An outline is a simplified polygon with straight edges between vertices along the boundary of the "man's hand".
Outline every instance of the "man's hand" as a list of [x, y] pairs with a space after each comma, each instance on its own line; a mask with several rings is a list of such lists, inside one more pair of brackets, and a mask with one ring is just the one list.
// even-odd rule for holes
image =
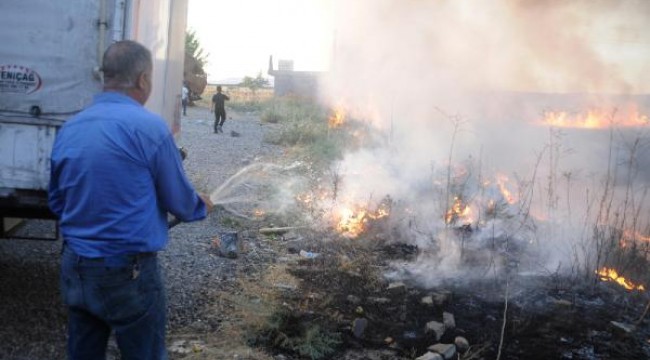
[[208, 213], [209, 213], [214, 210], [214, 205], [210, 199], [209, 195], [201, 193], [198, 194], [198, 195], [205, 204], [207, 208]]

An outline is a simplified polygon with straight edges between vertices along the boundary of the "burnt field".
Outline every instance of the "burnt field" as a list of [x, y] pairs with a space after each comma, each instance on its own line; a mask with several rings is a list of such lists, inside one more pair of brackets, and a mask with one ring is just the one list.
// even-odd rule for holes
[[264, 333], [260, 341], [278, 353], [288, 354], [290, 341], [281, 341], [285, 336], [298, 344], [315, 327], [323, 338], [335, 337], [337, 346], [325, 359], [412, 359], [427, 353], [427, 349], [437, 344], [454, 344], [447, 354], [454, 359], [513, 359], [646, 359], [650, 353], [648, 341], [650, 330], [645, 312], [648, 299], [645, 293], [627, 290], [615, 283], [571, 278], [557, 274], [548, 276], [520, 274], [514, 268], [495, 274], [488, 263], [481, 264], [469, 258], [470, 265], [485, 270], [483, 274], [469, 278], [461, 276], [441, 280], [437, 286], [423, 286], [420, 282], [392, 280], [382, 276], [397, 263], [416, 261], [417, 257], [426, 256], [416, 247], [403, 244], [379, 245], [334, 243], [321, 250], [322, 258], [300, 260], [287, 271], [300, 281], [300, 287], [283, 290], [282, 298], [286, 307], [281, 324]]

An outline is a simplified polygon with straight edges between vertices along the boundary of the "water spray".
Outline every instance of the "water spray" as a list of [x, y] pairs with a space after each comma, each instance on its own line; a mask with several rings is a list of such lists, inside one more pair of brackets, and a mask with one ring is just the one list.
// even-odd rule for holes
[[[266, 199], [260, 195], [259, 191], [265, 188], [271, 187], [286, 178], [287, 172], [300, 166], [302, 163], [296, 162], [288, 166], [283, 166], [267, 163], [256, 163], [243, 167], [236, 173], [227, 179], [209, 195], [210, 201], [221, 210], [226, 211], [238, 217], [248, 219], [252, 218], [235, 207], [237, 205], [241, 205], [249, 207], [252, 205], [259, 205], [265, 201], [270, 202], [270, 199]], [[170, 229], [183, 221], [174, 218], [167, 223]]]

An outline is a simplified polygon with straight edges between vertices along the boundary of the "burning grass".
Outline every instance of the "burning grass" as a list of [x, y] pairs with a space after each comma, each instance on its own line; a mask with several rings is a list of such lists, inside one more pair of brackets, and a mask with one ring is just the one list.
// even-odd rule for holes
[[622, 286], [628, 290], [632, 290], [645, 291], [645, 285], [638, 285], [632, 282], [624, 277], [619, 275], [617, 270], [612, 268], [603, 267], [602, 269], [595, 271], [598, 275], [601, 281], [612, 281]]
[[545, 111], [542, 122], [545, 125], [561, 128], [603, 129], [609, 128], [613, 126], [620, 127], [640, 127], [650, 125], [650, 117], [640, 112], [634, 104], [622, 109], [618, 114], [616, 110], [594, 109], [590, 109], [584, 112], [571, 113], [566, 111]]
[[333, 211], [333, 219], [336, 224], [335, 227], [337, 231], [346, 237], [356, 238], [370, 227], [371, 223], [390, 215], [390, 198], [388, 200], [380, 203], [375, 210], [371, 210], [366, 206], [357, 205], [348, 206], [342, 205]]

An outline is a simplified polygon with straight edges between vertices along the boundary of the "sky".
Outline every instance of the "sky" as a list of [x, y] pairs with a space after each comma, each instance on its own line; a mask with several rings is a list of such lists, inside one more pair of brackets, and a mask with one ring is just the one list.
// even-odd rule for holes
[[[266, 77], [269, 56], [273, 55], [275, 67], [279, 59], [293, 60], [295, 70], [320, 71], [331, 69], [333, 48], [339, 48], [352, 37], [357, 37], [355, 47], [363, 49], [406, 34], [396, 46], [406, 48], [406, 53], [420, 53], [422, 44], [410, 44], [413, 37], [407, 30], [419, 27], [423, 31], [435, 30], [451, 39], [443, 50], [455, 56], [467, 43], [451, 42], [458, 40], [457, 30], [464, 31], [467, 25], [482, 28], [483, 36], [474, 36], [470, 40], [478, 46], [492, 43], [502, 49], [507, 56], [516, 55], [528, 68], [525, 81], [532, 71], [541, 72], [545, 83], [554, 82], [558, 72], [545, 70], [558, 60], [556, 54], [563, 54], [562, 63], [573, 57], [577, 66], [569, 69], [572, 75], [580, 72], [582, 51], [587, 50], [617, 67], [621, 79], [627, 82], [639, 82], [639, 73], [646, 72], [650, 50], [650, 40], [638, 30], [646, 27], [647, 16], [641, 15], [648, 7], [640, 0], [625, 0], [620, 2], [608, 0], [578, 1], [576, 7], [588, 4], [591, 15], [587, 17], [575, 16], [569, 7], [550, 0], [542, 1], [543, 7], [534, 9], [535, 2], [518, 2], [533, 9], [517, 24], [509, 19], [503, 21], [504, 14], [512, 14], [514, 1], [497, 1], [492, 7], [471, 5], [466, 6], [466, 2], [422, 1], [408, 3], [379, 0], [371, 5], [364, 0], [351, 3], [335, 0], [239, 0], [235, 1], [189, 0], [188, 29], [196, 31], [200, 43], [209, 54], [207, 68], [209, 82], [255, 75], [261, 72]], [[453, 18], [439, 18], [438, 23], [448, 23], [449, 27], [440, 29], [427, 29], [433, 26], [422, 22], [418, 14], [429, 20], [436, 17], [435, 11], [444, 14], [453, 6], [457, 8]], [[363, 30], [371, 14], [383, 25], [369, 33], [355, 33], [357, 29]], [[588, 50], [580, 46], [576, 49], [565, 35], [592, 39]], [[628, 8], [624, 17], [619, 16], [622, 5], [614, 11], [593, 11], [604, 4], [624, 4]], [[546, 56], [544, 42], [547, 38], [559, 41], [553, 44], [566, 45], [563, 49], [554, 45], [551, 49], [553, 57]], [[523, 38], [536, 50], [517, 53]], [[535, 51], [544, 55], [529, 58]], [[507, 84], [511, 87], [522, 88], [521, 84]], [[546, 84], [534, 84], [554, 91]], [[432, 31], [429, 36], [439, 36]], [[522, 36], [516, 35], [523, 29]], [[341, 58], [346, 54], [337, 53]], [[505, 68], [512, 69], [509, 63]]]
[[332, 1], [322, 0], [239, 0], [233, 1], [189, 0], [188, 19], [188, 30], [194, 30], [203, 47], [209, 54], [206, 70], [210, 82], [247, 76], [256, 76], [260, 71], [265, 78], [268, 67], [269, 56], [273, 55], [275, 67], [278, 59], [294, 60], [294, 70], [317, 71], [326, 70], [329, 66], [333, 44], [334, 32], [332, 24]]

